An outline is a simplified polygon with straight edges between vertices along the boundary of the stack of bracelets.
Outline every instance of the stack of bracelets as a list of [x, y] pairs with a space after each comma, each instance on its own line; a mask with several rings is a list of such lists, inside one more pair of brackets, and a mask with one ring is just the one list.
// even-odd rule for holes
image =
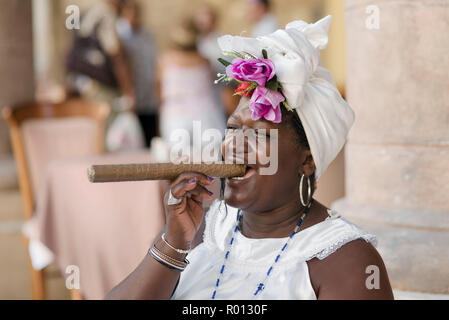
[[[149, 254], [157, 261], [166, 267], [170, 269], [175, 270], [181, 272], [186, 268], [189, 262], [186, 258], [182, 261], [176, 259], [166, 254], [159, 249], [154, 244], [149, 251]], [[168, 247], [177, 252], [181, 254], [187, 254], [191, 250], [178, 249], [172, 246], [166, 241], [165, 236], [165, 232], [162, 235], [162, 240]]]

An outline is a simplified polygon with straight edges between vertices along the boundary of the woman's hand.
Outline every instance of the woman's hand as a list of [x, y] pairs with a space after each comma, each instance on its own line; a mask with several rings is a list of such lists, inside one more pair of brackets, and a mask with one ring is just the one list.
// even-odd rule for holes
[[[170, 185], [172, 195], [176, 198], [181, 200], [180, 204], [166, 205], [166, 220], [165, 239], [172, 246], [179, 249], [189, 249], [192, 241], [200, 226], [204, 214], [202, 205], [203, 199], [211, 199], [211, 192], [205, 188], [213, 183], [213, 179], [198, 173], [183, 173], [176, 178]], [[179, 272], [171, 270], [157, 261], [151, 256], [148, 253], [138, 267], [124, 280], [110, 291], [105, 298], [110, 299], [169, 299], [176, 287], [179, 277]], [[158, 249], [167, 255], [179, 261], [185, 260], [185, 255], [174, 251], [163, 243], [165, 242], [159, 238], [154, 245], [159, 244]], [[165, 197], [165, 203], [167, 203], [168, 197], [168, 193]]]
[[[200, 226], [204, 213], [202, 204], [204, 199], [212, 199], [212, 193], [205, 188], [211, 185], [214, 179], [205, 175], [198, 173], [187, 172], [180, 175], [171, 183], [170, 188], [172, 195], [176, 198], [181, 200], [180, 204], [166, 205], [166, 233], [165, 237], [168, 243], [179, 249], [189, 249], [192, 241]], [[165, 203], [167, 203], [168, 193], [165, 197]]]

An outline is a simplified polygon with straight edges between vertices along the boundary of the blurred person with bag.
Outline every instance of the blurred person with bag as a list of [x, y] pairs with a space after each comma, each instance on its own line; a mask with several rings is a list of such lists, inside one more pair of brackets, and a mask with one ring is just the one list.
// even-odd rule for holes
[[[82, 14], [80, 28], [75, 34], [72, 47], [69, 52], [66, 64], [70, 89], [87, 99], [105, 101], [109, 103], [112, 109], [112, 115], [108, 121], [108, 127], [106, 137], [106, 146], [108, 150], [114, 150], [134, 148], [135, 145], [143, 145], [143, 141], [135, 141], [129, 144], [129, 140], [138, 139], [140, 129], [138, 122], [128, 119], [127, 121], [119, 120], [118, 117], [133, 117], [130, 113], [120, 114], [126, 111], [133, 111], [135, 103], [134, 90], [129, 70], [116, 29], [118, 14], [123, 1], [117, 0], [97, 0], [94, 5]], [[116, 143], [111, 147], [109, 135], [122, 136], [121, 141], [128, 141], [126, 145], [121, 145]], [[127, 126], [123, 126], [126, 122]]]

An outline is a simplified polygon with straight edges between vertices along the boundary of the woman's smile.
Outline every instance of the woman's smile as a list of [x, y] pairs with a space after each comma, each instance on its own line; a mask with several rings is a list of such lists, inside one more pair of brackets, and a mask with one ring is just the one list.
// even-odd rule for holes
[[230, 187], [242, 185], [247, 183], [251, 178], [256, 176], [258, 174], [256, 168], [252, 167], [247, 165], [247, 168], [244, 176], [240, 177], [236, 177], [228, 179], [227, 180], [228, 184]]

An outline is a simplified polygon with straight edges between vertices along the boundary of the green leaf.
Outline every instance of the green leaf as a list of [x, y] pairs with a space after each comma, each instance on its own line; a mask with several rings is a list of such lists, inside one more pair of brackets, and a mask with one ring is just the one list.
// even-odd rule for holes
[[253, 55], [247, 52], [242, 52], [247, 55], [253, 59], [257, 59], [258, 58]]
[[230, 65], [232, 64], [226, 60], [222, 58], [218, 58], [217, 60], [226, 67]]
[[279, 88], [279, 84], [274, 78], [272, 79], [266, 83], [266, 88], [267, 88], [272, 91], [277, 91]]
[[252, 90], [256, 88], [258, 85], [258, 83], [256, 82], [252, 82], [249, 88], [248, 89], [248, 90]]
[[262, 55], [264, 59], [268, 59], [267, 51], [264, 49], [262, 49]]
[[244, 59], [244, 56], [241, 54], [237, 52], [233, 51], [234, 52], [227, 51], [223, 51], [224, 54], [231, 56], [235, 58], [240, 58]]

